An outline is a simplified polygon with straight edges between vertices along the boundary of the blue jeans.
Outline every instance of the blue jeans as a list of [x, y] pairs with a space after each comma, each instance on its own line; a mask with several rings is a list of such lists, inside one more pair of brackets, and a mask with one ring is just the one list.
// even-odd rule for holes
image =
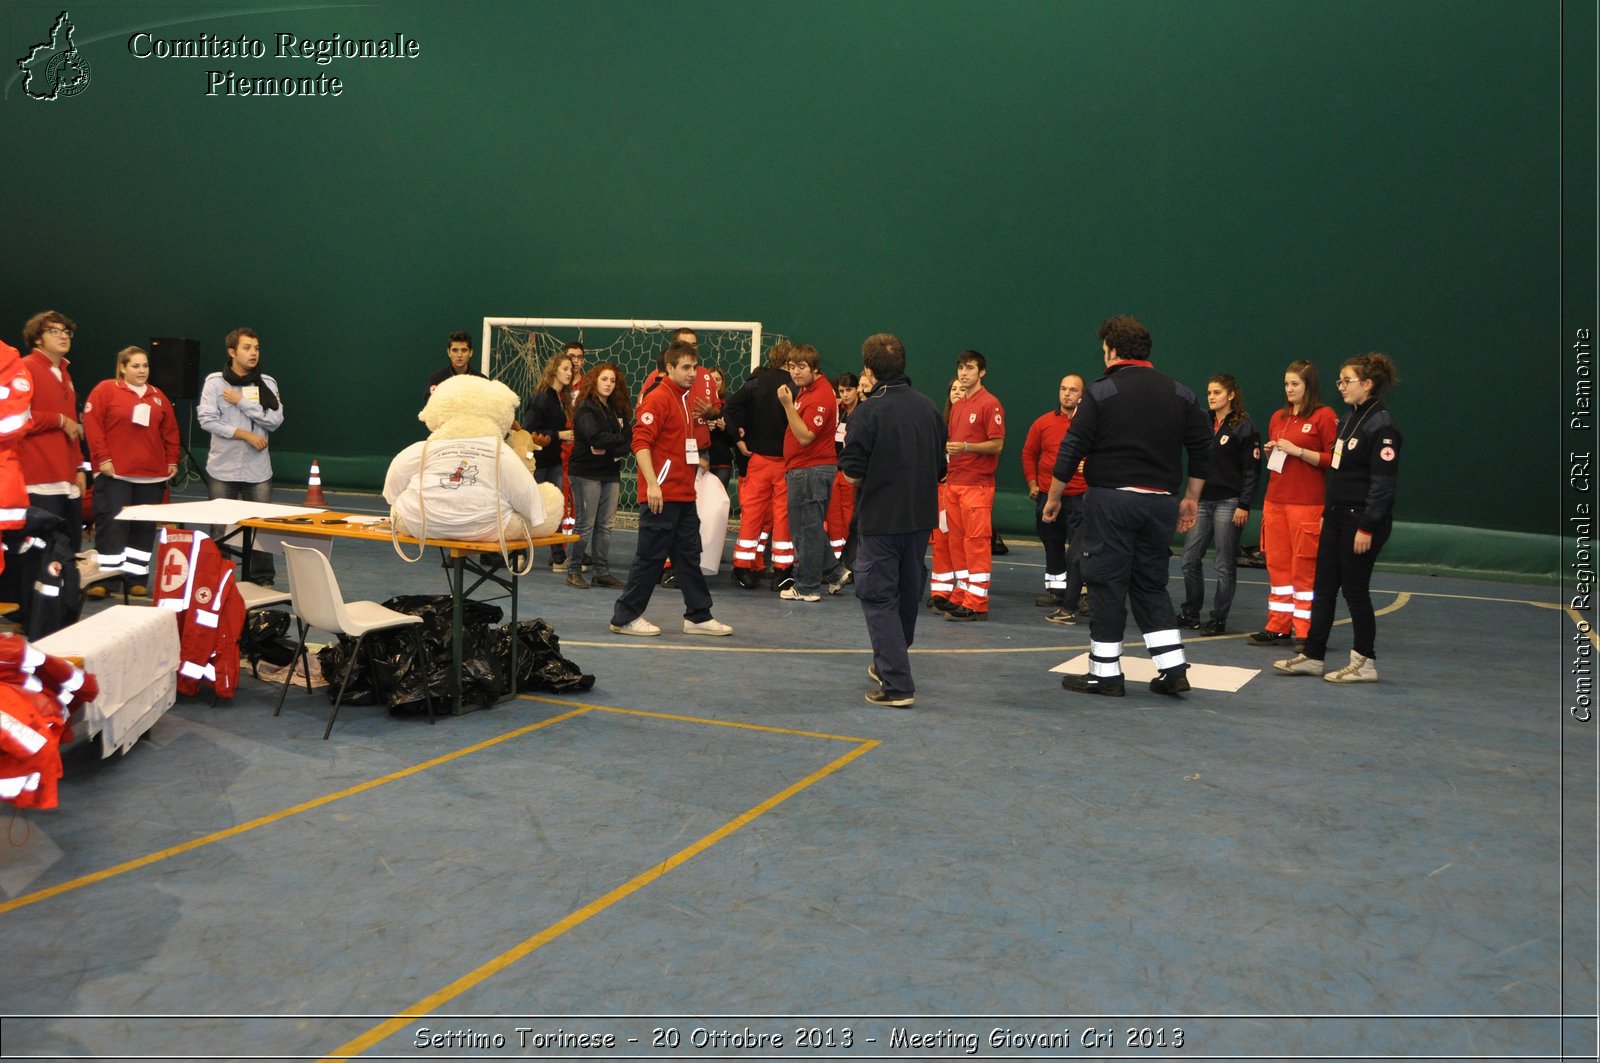
[[579, 572], [584, 558], [588, 558], [592, 567], [592, 577], [609, 575], [609, 548], [613, 522], [620, 494], [620, 482], [595, 480], [574, 476], [570, 478], [574, 507], [575, 532], [579, 537], [576, 547], [569, 555], [568, 568], [569, 573]]
[[1227, 620], [1235, 591], [1235, 576], [1240, 529], [1232, 522], [1238, 503], [1238, 498], [1210, 501], [1202, 499], [1198, 504], [1198, 513], [1195, 525], [1185, 536], [1182, 567], [1185, 590], [1185, 597], [1181, 614], [1198, 618], [1204, 601], [1205, 585], [1202, 566], [1205, 552], [1214, 539], [1216, 547], [1216, 590], [1210, 617], [1219, 622]]
[[[272, 480], [266, 480], [255, 483], [219, 480], [207, 474], [206, 479], [209, 497], [267, 503], [272, 502]], [[251, 580], [269, 585], [275, 580], [275, 561], [273, 553], [253, 549], [250, 558], [241, 562], [240, 580]], [[227, 530], [226, 526], [217, 525], [210, 528], [210, 534], [227, 556], [239, 557], [241, 552], [236, 545], [226, 548], [221, 541]]]
[[833, 553], [826, 527], [826, 517], [837, 466], [830, 464], [794, 470], [786, 473], [788, 515], [791, 534], [796, 550], [795, 591], [805, 594], [818, 594], [824, 581], [831, 582], [842, 574], [842, 566]]

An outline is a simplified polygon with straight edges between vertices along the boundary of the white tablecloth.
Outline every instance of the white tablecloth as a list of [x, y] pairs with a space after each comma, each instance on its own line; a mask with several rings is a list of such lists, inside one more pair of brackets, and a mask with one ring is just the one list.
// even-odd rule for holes
[[175, 703], [177, 670], [180, 660], [178, 614], [171, 610], [144, 606], [115, 605], [34, 643], [40, 650], [58, 656], [82, 657], [85, 669], [94, 674], [99, 685], [99, 698], [82, 710], [81, 727], [88, 737], [100, 736], [102, 757], [129, 749]]

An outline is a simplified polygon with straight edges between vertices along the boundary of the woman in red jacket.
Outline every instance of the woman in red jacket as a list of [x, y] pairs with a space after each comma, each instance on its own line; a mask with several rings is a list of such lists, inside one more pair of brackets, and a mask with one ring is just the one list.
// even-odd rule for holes
[[[97, 384], [84, 407], [84, 427], [95, 477], [93, 502], [97, 549], [101, 571], [118, 571], [139, 579], [147, 579], [156, 527], [152, 522], [127, 522], [116, 519], [124, 505], [161, 503], [168, 480], [176, 470], [181, 448], [176, 416], [170, 400], [149, 381], [149, 355], [142, 349], [131, 345], [117, 354], [117, 377]], [[141, 596], [148, 591], [141, 583], [131, 588], [130, 593]]]

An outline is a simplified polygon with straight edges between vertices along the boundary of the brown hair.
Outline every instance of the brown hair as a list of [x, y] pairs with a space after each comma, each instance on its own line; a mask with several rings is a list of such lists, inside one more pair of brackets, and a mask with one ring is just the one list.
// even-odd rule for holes
[[1362, 381], [1370, 381], [1372, 385], [1371, 398], [1380, 398], [1392, 388], [1400, 383], [1399, 375], [1391, 359], [1382, 353], [1372, 352], [1367, 354], [1355, 356], [1346, 360], [1342, 367], [1354, 368]]
[[59, 325], [75, 333], [77, 325], [71, 319], [56, 311], [48, 310], [36, 314], [29, 318], [23, 329], [23, 338], [25, 346], [31, 349], [37, 346], [46, 327], [53, 325]]
[[1208, 381], [1208, 386], [1214, 383], [1219, 385], [1226, 391], [1232, 393], [1233, 397], [1230, 404], [1230, 411], [1225, 421], [1225, 427], [1234, 428], [1248, 418], [1241, 389], [1237, 381], [1231, 374], [1220, 373], [1211, 377]]
[[[592, 397], [628, 422], [632, 416], [632, 406], [628, 394], [628, 388], [621, 369], [616, 363], [607, 361], [599, 364], [586, 373], [583, 384], [579, 388], [574, 404], [578, 406]], [[597, 395], [597, 383], [600, 376], [607, 370], [613, 371], [616, 383], [610, 398], [602, 400]]]
[[1286, 402], [1283, 408], [1285, 412], [1298, 416], [1307, 416], [1323, 405], [1320, 396], [1320, 388], [1314, 363], [1304, 358], [1290, 363], [1286, 369], [1286, 373], [1293, 373], [1301, 379], [1306, 387], [1301, 409], [1296, 409]]

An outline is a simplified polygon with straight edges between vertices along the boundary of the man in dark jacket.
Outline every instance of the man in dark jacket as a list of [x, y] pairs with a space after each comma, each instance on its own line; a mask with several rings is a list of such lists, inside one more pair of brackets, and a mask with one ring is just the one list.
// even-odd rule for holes
[[762, 541], [770, 528], [771, 591], [780, 591], [792, 585], [795, 550], [788, 524], [784, 439], [788, 423], [777, 389], [793, 385], [787, 369], [791, 344], [780, 339], [769, 352], [767, 365], [755, 373], [723, 406], [725, 424], [749, 463], [739, 482], [740, 506], [740, 529], [736, 540], [733, 563], [733, 580], [744, 589], [757, 589], [760, 580]]
[[[1088, 488], [1078, 545], [1083, 577], [1090, 590], [1090, 672], [1062, 677], [1062, 687], [1071, 691], [1114, 696], [1125, 694], [1120, 655], [1128, 604], [1159, 674], [1149, 683], [1151, 691], [1176, 696], [1190, 688], [1181, 637], [1167, 587], [1171, 537], [1192, 527], [1208, 469], [1210, 430], [1192, 391], [1152, 367], [1150, 332], [1135, 318], [1124, 315], [1106, 320], [1099, 330], [1107, 372], [1089, 385], [1058, 454], [1041, 520], [1054, 521], [1061, 508], [1061, 495], [1082, 460]], [[1187, 487], [1180, 502], [1184, 453], [1188, 454]]]
[[913, 390], [905, 371], [905, 351], [899, 339], [889, 333], [871, 335], [863, 345], [863, 364], [878, 381], [868, 400], [862, 402], [851, 416], [839, 462], [840, 473], [857, 488], [856, 509], [859, 537], [855, 571], [856, 596], [861, 603], [875, 658], [868, 675], [880, 686], [865, 697], [872, 704], [902, 708], [912, 706], [914, 691], [909, 655], [927, 573], [925, 558], [932, 529], [938, 523], [938, 484], [946, 474], [946, 426], [940, 410], [926, 397]]

